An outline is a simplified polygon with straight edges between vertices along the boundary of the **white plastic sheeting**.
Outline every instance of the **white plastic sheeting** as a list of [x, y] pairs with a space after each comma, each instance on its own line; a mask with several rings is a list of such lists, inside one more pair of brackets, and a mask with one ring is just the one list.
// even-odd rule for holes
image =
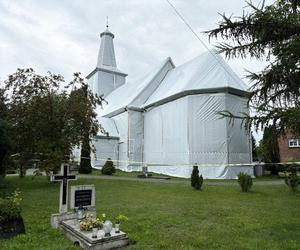
[[113, 118], [113, 119], [115, 123], [118, 128], [119, 135], [120, 139], [118, 143], [119, 143], [119, 150], [118, 157], [114, 158], [114, 160], [118, 160], [119, 161], [118, 166], [118, 168], [122, 170], [127, 171], [128, 161], [128, 114], [129, 113], [125, 112], [118, 115]]
[[[114, 91], [106, 97], [107, 104], [103, 104], [103, 108], [99, 107], [97, 110], [97, 113], [102, 116], [104, 116], [122, 108], [125, 109], [125, 107], [129, 106], [133, 101], [135, 106], [136, 104], [137, 98], [142, 95], [146, 96], [142, 99], [147, 99], [156, 88], [160, 81], [158, 83], [154, 83], [157, 78], [161, 80], [165, 75], [170, 67], [171, 62], [169, 57], [156, 67], [148, 72], [137, 78], [131, 82], [126, 83]], [[154, 85], [154, 89], [148, 85]], [[159, 74], [162, 72], [162, 76]]]
[[[199, 170], [203, 177], [212, 179], [225, 178], [230, 179], [235, 178], [239, 172], [253, 173], [252, 167], [243, 166], [227, 167], [226, 164], [231, 163], [243, 164], [251, 161], [250, 147], [249, 142], [249, 135], [237, 120], [232, 126], [228, 118], [220, 119], [220, 115], [217, 112], [225, 109], [236, 114], [239, 112], [247, 112], [246, 101], [242, 98], [228, 94], [202, 94], [198, 95], [185, 97], [154, 108], [145, 113], [144, 148], [144, 153], [145, 161], [148, 165], [150, 171], [181, 177], [190, 177], [192, 167], [188, 165], [197, 164], [212, 164], [209, 166], [201, 166]], [[219, 164], [219, 166], [212, 166], [215, 164]]]
[[107, 132], [109, 137], [119, 137], [118, 129], [117, 128], [115, 123], [113, 119], [105, 117], [98, 117], [98, 120], [102, 127], [104, 128], [105, 132], [106, 133], [102, 133], [102, 131], [99, 131], [98, 135], [101, 136], [107, 136]]
[[245, 91], [249, 88], [231, 69], [222, 58], [221, 56], [217, 54], [213, 55], [209, 52], [206, 52], [197, 57], [192, 60], [169, 71], [167, 75], [160, 85], [147, 101], [144, 106], [146, 106], [171, 96], [187, 90], [211, 89], [214, 88], [229, 87]]
[[[100, 123], [103, 115], [111, 118], [102, 122], [112, 131], [111, 125], [115, 125], [117, 129], [112, 133], [118, 133], [119, 141], [106, 141], [102, 139], [98, 141], [97, 158], [103, 156], [101, 149], [110, 150], [111, 158], [116, 161], [119, 168], [125, 171], [141, 170], [142, 164], [147, 164], [150, 171], [181, 177], [190, 177], [193, 164], [200, 164], [200, 172], [204, 178], [235, 178], [239, 172], [253, 173], [252, 167], [238, 165], [251, 163], [251, 150], [249, 134], [241, 125], [240, 121], [235, 120], [233, 124], [229, 122], [229, 118], [220, 119], [219, 111], [227, 110], [236, 114], [247, 113], [246, 98], [227, 93], [219, 93], [224, 88], [231, 88], [237, 90], [242, 94], [246, 94], [247, 87], [226, 64], [220, 56], [216, 55], [218, 59], [209, 53], [205, 53], [200, 56], [175, 69], [170, 57], [166, 60], [153, 71], [131, 83], [126, 83], [107, 96], [108, 103], [103, 110], [98, 109]], [[212, 95], [204, 91], [208, 89], [216, 89]], [[238, 166], [230, 167], [226, 166], [235, 162]], [[177, 95], [189, 90], [188, 95]], [[197, 90], [204, 90], [201, 94]], [[117, 155], [115, 149], [119, 150]]]
[[112, 138], [97, 138], [97, 137], [92, 140], [92, 142], [96, 150], [96, 154], [92, 153], [91, 154], [91, 163], [92, 167], [97, 168], [101, 168], [104, 164], [108, 158], [114, 159], [118, 158], [118, 150], [119, 152], [118, 145], [118, 139]]

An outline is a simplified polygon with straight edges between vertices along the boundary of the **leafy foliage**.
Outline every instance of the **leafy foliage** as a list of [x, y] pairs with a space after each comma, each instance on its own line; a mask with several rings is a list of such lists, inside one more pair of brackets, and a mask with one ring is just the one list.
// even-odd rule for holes
[[20, 217], [21, 209], [21, 203], [22, 199], [21, 197], [21, 193], [17, 191], [14, 191], [13, 193], [8, 196], [4, 197], [5, 198], [0, 198], [0, 223], [4, 221], [9, 221], [7, 220], [15, 219]]
[[101, 170], [102, 174], [107, 175], [111, 175], [116, 172], [116, 168], [115, 168], [113, 163], [111, 159], [109, 158], [108, 158]]
[[103, 98], [94, 95], [87, 89], [87, 85], [79, 73], [74, 73], [74, 79], [62, 89], [62, 84], [64, 84], [64, 79], [61, 75], [57, 75], [50, 73], [44, 76], [36, 74], [33, 69], [18, 69], [14, 74], [10, 75], [5, 82], [6, 86], [6, 90], [12, 93], [8, 103], [9, 107], [8, 117], [12, 125], [14, 150], [17, 155], [16, 159], [24, 172], [24, 167], [31, 165], [33, 161], [37, 163], [41, 170], [45, 170], [46, 172], [58, 170], [61, 162], [66, 161], [75, 145], [79, 145], [87, 132], [90, 136], [95, 135], [100, 127], [97, 121], [94, 110], [97, 104], [102, 104]]
[[116, 217], [115, 222], [116, 224], [120, 224], [121, 222], [125, 222], [129, 220], [127, 216], [123, 214], [120, 214]]
[[5, 165], [6, 159], [7, 161], [7, 156], [11, 148], [11, 126], [9, 122], [7, 120], [7, 109], [6, 100], [4, 92], [6, 92], [2, 89], [0, 89], [0, 140], [0, 175], [4, 177], [6, 170]]
[[283, 131], [287, 128], [291, 129], [295, 134], [300, 134], [300, 90], [299, 86], [300, 78], [300, 0], [277, 0], [274, 4], [267, 6], [256, 7], [250, 2], [247, 6], [252, 10], [239, 17], [227, 17], [224, 13], [218, 28], [208, 31], [210, 38], [216, 38], [221, 37], [229, 42], [219, 43], [217, 47], [220, 53], [224, 52], [227, 57], [239, 57], [244, 58], [248, 55], [255, 58], [266, 59], [268, 64], [262, 71], [257, 73], [249, 72], [248, 77], [253, 83], [250, 103], [257, 115], [251, 117], [246, 115], [236, 116], [228, 112], [224, 112], [223, 115], [244, 119], [247, 125], [254, 124], [256, 128], [274, 125], [278, 131]]
[[198, 166], [193, 166], [193, 170], [191, 176], [191, 185], [194, 189], [198, 190], [201, 189], [203, 182], [203, 178], [201, 174], [199, 177], [199, 173]]
[[291, 172], [285, 177], [285, 182], [287, 186], [289, 186], [292, 191], [295, 192], [297, 191], [297, 188], [300, 184], [300, 179], [297, 175], [297, 166], [291, 166], [290, 168]]
[[242, 190], [242, 192], [248, 192], [252, 186], [253, 183], [252, 180], [251, 176], [245, 173], [240, 172], [238, 175], [238, 182]]

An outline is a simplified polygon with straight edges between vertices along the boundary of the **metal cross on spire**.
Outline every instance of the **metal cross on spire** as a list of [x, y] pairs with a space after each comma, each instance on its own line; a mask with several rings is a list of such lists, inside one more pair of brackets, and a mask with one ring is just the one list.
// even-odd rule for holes
[[109, 25], [108, 24], [108, 15], [106, 18], [106, 27], [108, 30]]

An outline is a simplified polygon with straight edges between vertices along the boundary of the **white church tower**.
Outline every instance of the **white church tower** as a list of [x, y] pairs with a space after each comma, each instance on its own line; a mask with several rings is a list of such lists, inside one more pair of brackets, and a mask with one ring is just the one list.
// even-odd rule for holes
[[117, 68], [113, 40], [115, 35], [109, 31], [107, 24], [107, 29], [100, 34], [101, 43], [98, 55], [98, 59], [96, 67], [87, 77], [90, 89], [95, 93], [99, 95], [99, 96], [103, 95], [105, 97], [117, 88], [125, 83], [127, 74], [124, 73]]

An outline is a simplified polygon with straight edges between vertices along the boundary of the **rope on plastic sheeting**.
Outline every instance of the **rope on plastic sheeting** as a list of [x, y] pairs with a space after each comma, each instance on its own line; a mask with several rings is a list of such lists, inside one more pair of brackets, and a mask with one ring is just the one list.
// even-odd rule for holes
[[[209, 167], [216, 167], [220, 166], [225, 167], [223, 166], [230, 167], [245, 167], [261, 165], [275, 165], [273, 164], [280, 165], [290, 165], [295, 164], [300, 165], [300, 162], [289, 162], [269, 163], [237, 163], [231, 164], [227, 163], [223, 164], [197, 164], [199, 163], [189, 164], [184, 163], [182, 164], [173, 164], [157, 163], [140, 161], [122, 160], [115, 160], [111, 159], [112, 162], [120, 163], [133, 164], [138, 164], [146, 166], [148, 165], [152, 167], [158, 166], [162, 166], [185, 167], [197, 165], [197, 166], [204, 167], [208, 166]], [[107, 158], [96, 158], [97, 161], [107, 161]], [[92, 158], [84, 157], [79, 157], [82, 159], [90, 159]]]

